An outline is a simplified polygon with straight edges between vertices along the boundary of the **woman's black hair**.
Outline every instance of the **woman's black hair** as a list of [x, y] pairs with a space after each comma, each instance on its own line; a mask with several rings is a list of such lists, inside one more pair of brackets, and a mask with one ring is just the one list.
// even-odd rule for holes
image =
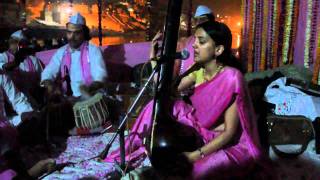
[[83, 25], [83, 27], [84, 39], [87, 41], [91, 40], [90, 29], [87, 27], [89, 26]]
[[232, 36], [231, 31], [228, 27], [228, 26], [223, 23], [215, 21], [207, 21], [209, 22], [205, 22], [198, 25], [196, 29], [201, 28], [212, 38], [215, 43], [215, 45], [222, 45], [224, 46], [224, 50], [222, 54], [216, 57], [217, 61], [225, 65], [230, 66], [236, 68], [242, 72], [244, 72], [240, 62], [239, 61], [233, 54], [232, 51]]

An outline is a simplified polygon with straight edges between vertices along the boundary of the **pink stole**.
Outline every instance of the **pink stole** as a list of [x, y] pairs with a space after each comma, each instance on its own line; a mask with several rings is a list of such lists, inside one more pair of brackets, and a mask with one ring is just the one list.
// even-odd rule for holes
[[24, 62], [26, 66], [27, 64], [28, 69], [26, 70], [29, 72], [36, 72], [36, 69], [34, 65], [30, 56], [28, 56], [25, 60]]
[[[83, 79], [85, 84], [89, 86], [92, 82], [91, 71], [89, 61], [89, 57], [88, 42], [84, 42], [80, 47], [81, 55], [80, 55], [82, 78]], [[70, 73], [71, 61], [71, 51], [69, 46], [68, 45], [64, 53], [62, 65], [61, 64], [60, 70], [62, 79], [66, 79], [64, 78]]]
[[8, 62], [10, 62], [14, 61], [14, 57], [15, 58], [11, 51], [9, 50], [5, 52], [7, 56], [8, 60]]

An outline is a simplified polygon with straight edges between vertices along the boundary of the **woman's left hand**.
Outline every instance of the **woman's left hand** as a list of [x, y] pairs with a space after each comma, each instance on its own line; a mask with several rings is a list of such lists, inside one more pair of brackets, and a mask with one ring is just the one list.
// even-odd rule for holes
[[196, 151], [192, 151], [194, 152], [183, 152], [183, 153], [191, 163], [193, 163], [197, 161], [199, 158], [200, 160], [200, 154]]

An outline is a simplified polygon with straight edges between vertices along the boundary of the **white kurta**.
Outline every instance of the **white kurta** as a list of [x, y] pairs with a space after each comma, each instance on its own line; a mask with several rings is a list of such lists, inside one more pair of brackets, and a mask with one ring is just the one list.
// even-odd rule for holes
[[[89, 43], [88, 49], [90, 53], [88, 53], [91, 75], [93, 81], [98, 81], [102, 82], [106, 79], [107, 75], [105, 64], [102, 55], [101, 50], [96, 46]], [[77, 50], [72, 50], [71, 55], [71, 65], [70, 70], [71, 88], [74, 96], [76, 97], [81, 96], [80, 85], [84, 84], [84, 81], [82, 77], [80, 60], [81, 52], [78, 48]], [[57, 51], [53, 56], [49, 63], [44, 70], [41, 75], [41, 81], [48, 80], [52, 80], [56, 78], [60, 73], [60, 66], [61, 66], [64, 54], [68, 45], [65, 45], [57, 50]]]
[[0, 68], [2, 71], [2, 66], [8, 62], [8, 57], [6, 53], [7, 52], [2, 52], [4, 53], [0, 53]]
[[[33, 111], [33, 110], [25, 95], [17, 90], [14, 85], [12, 81], [8, 76], [1, 74], [0, 75], [0, 118], [3, 119], [8, 119], [11, 124], [15, 126], [18, 126], [21, 122], [21, 114], [24, 112], [28, 112]], [[18, 115], [13, 117], [7, 117], [4, 106], [5, 100], [7, 98], [9, 102]]]

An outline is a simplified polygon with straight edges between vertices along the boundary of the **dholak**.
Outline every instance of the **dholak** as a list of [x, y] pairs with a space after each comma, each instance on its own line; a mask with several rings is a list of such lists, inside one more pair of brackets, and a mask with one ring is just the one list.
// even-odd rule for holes
[[76, 127], [81, 128], [87, 128], [91, 129], [96, 128], [104, 124], [109, 116], [106, 99], [105, 98], [101, 93], [98, 93], [86, 101], [78, 102], [73, 106], [73, 110], [75, 118]]

